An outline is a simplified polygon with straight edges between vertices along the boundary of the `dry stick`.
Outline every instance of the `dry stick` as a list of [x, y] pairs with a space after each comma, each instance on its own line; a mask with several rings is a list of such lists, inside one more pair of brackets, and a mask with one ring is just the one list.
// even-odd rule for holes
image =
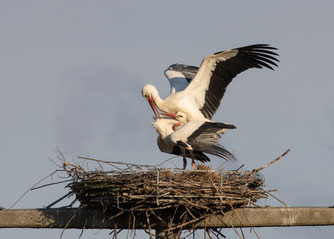
[[[104, 169], [101, 163], [99, 162], [97, 162], [101, 168], [102, 171], [104, 171]], [[88, 164], [88, 163], [87, 162], [87, 164]]]
[[242, 164], [240, 167], [235, 170], [235, 171], [239, 171], [242, 167], [244, 167], [245, 164]]
[[203, 215], [205, 216], [202, 216], [198, 218], [196, 218], [183, 224], [184, 225], [179, 225], [171, 228], [168, 230], [173, 230], [177, 229], [181, 227], [187, 226], [188, 225], [199, 221], [205, 218], [206, 216], [207, 218], [207, 215]]
[[[233, 224], [231, 224], [231, 226], [234, 231], [240, 239], [243, 239], [235, 228]], [[219, 216], [218, 219], [223, 223], [224, 223], [220, 218]], [[222, 215], [225, 215], [223, 211], [221, 210]]]
[[215, 227], [214, 229], [210, 229], [215, 232], [216, 232], [218, 236], [215, 237], [219, 238], [219, 236], [223, 236], [221, 237], [225, 238], [227, 237], [225, 235], [221, 233], [222, 228], [220, 228], [219, 232]]
[[76, 216], [76, 214], [74, 214], [69, 220], [63, 229], [60, 236], [60, 239], [62, 238], [64, 232], [67, 228], [70, 223]]
[[78, 156], [77, 157], [77, 158], [82, 159], [93, 161], [105, 163], [110, 165], [111, 164], [118, 164], [127, 166], [132, 165], [130, 166], [141, 167], [152, 168], [160, 166], [168, 161], [173, 159], [179, 156], [174, 156], [166, 160], [159, 164], [155, 165], [144, 165], [129, 163], [120, 162], [116, 161], [110, 161], [100, 160], [88, 157]]
[[156, 215], [156, 218], [162, 222], [165, 222], [162, 218], [155, 213], [155, 212], [153, 211], [158, 209], [154, 208], [155, 209], [151, 211], [152, 215], [153, 213], [155, 217]]
[[[218, 193], [224, 194], [222, 195], [225, 196], [226, 199], [229, 203], [229, 200], [223, 192], [215, 186], [214, 181], [213, 183], [211, 179], [212, 186], [213, 185], [217, 192]], [[241, 220], [239, 216], [235, 210], [231, 202], [230, 204], [231, 208], [241, 223]], [[233, 225], [231, 223], [231, 225], [233, 229], [239, 237], [240, 238], [242, 239], [237, 231]], [[221, 212], [223, 212], [222, 209]], [[224, 216], [224, 213], [223, 214]]]
[[186, 209], [188, 212], [192, 217], [192, 218], [196, 218], [191, 212], [188, 208], [187, 206]]
[[[248, 218], [249, 217], [245, 217], [247, 221], [251, 226], [251, 231], [255, 231], [254, 232], [256, 235], [258, 239], [260, 239], [260, 238], [253, 226], [251, 224]], [[241, 230], [243, 237], [244, 239], [243, 231]], [[244, 208], [243, 209], [244, 211]]]
[[60, 150], [58, 146], [55, 147], [58, 149], [54, 150], [58, 153], [57, 157], [60, 161], [64, 162], [62, 161], [65, 161], [65, 156], [64, 155]]
[[69, 163], [65, 161], [63, 161], [63, 164], [67, 166], [67, 165], [72, 166], [72, 167], [82, 171], [87, 174], [87, 173], [81, 166], [77, 166], [71, 163]]
[[[180, 227], [177, 237], [178, 238], [180, 238], [180, 234], [181, 236], [183, 226], [181, 227]], [[185, 225], [184, 224], [187, 218], [187, 213], [184, 217], [182, 222], [181, 225]]]
[[[187, 216], [187, 211], [185, 210], [180, 216], [180, 218], [183, 218], [186, 214]], [[186, 207], [186, 206], [185, 205], [185, 207]]]
[[263, 191], [265, 192], [278, 201], [284, 205], [284, 206], [289, 207], [289, 205], [284, 202], [269, 192], [265, 190]]
[[177, 168], [176, 163], [175, 165], [174, 161], [171, 161], [175, 168]]
[[85, 229], [85, 225], [84, 225], [79, 236], [80, 239], [83, 234]]
[[[109, 235], [113, 235], [115, 231], [115, 229], [112, 229], [110, 233], [109, 234]], [[103, 229], [98, 230], [101, 231]], [[111, 237], [114, 238], [114, 237], [115, 236]]]
[[[252, 230], [253, 230], [256, 235], [258, 239], [260, 239], [260, 238], [256, 231], [249, 221], [247, 217], [246, 218], [247, 220], [250, 225]], [[232, 205], [231, 204], [232, 209], [239, 220], [241, 223], [241, 219], [236, 211]]]
[[210, 230], [206, 230], [207, 234], [209, 235], [210, 239], [213, 239], [212, 234], [211, 236]]
[[132, 232], [134, 236], [135, 234], [135, 230], [134, 232], [135, 228], [135, 224], [136, 218], [133, 212], [131, 212], [131, 213], [133, 217], [133, 225], [131, 234], [132, 236]]
[[65, 198], [71, 195], [72, 194], [74, 193], [72, 192], [70, 192], [68, 193], [55, 201], [49, 205], [45, 207], [47, 208], [51, 208], [51, 207], [59, 202]]
[[119, 213], [115, 215], [110, 217], [109, 219], [111, 220], [125, 213], [126, 212], [123, 211], [119, 212]]
[[227, 161], [226, 160], [222, 162], [216, 169], [217, 170], [223, 166]]
[[284, 152], [284, 153], [269, 163], [259, 168], [252, 171], [253, 175], [254, 174], [266, 168], [276, 162], [282, 158], [288, 153], [292, 150], [288, 149]]
[[175, 207], [174, 213], [171, 219], [170, 220], [168, 227], [168, 234], [170, 231], [172, 226], [175, 216], [180, 204], [177, 204], [176, 209]]
[[55, 174], [55, 173], [59, 171], [64, 171], [62, 170], [56, 170], [50, 174], [49, 175], [45, 177], [40, 180], [25, 192], [17, 199], [11, 207], [9, 207], [9, 209], [13, 208], [29, 191], [43, 181], [48, 178]]
[[145, 214], [146, 212], [146, 218], [149, 229], [150, 239], [152, 239], [152, 232], [149, 218], [148, 212], [146, 210]]
[[31, 191], [42, 188], [48, 186], [50, 186], [63, 183], [72, 181], [72, 179], [67, 179], [69, 180], [66, 180], [58, 182], [50, 183], [42, 185], [37, 187], [33, 187], [30, 189]]
[[131, 223], [131, 214], [129, 214], [128, 227], [127, 234], [126, 238], [128, 239], [130, 229]]
[[[245, 236], [241, 227], [240, 229], [243, 239], [245, 239]], [[256, 233], [255, 230], [254, 232]]]
[[[190, 237], [188, 236], [194, 235], [194, 230], [188, 230], [188, 234], [183, 237], [184, 239]], [[193, 237], [194, 239], [194, 236]]]
[[59, 168], [62, 168], [62, 166], [56, 163], [52, 158], [48, 157], [49, 160]]
[[114, 226], [115, 228], [115, 234], [114, 232], [115, 239], [117, 239], [117, 234], [118, 236], [117, 229], [117, 225], [116, 222]]

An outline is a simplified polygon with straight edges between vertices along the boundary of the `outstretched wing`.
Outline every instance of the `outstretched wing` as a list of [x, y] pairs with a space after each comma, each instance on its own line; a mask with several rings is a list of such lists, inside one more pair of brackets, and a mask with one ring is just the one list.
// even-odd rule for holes
[[207, 119], [211, 119], [217, 110], [228, 85], [236, 75], [251, 68], [262, 68], [264, 67], [273, 70], [273, 66], [278, 66], [275, 62], [279, 61], [273, 56], [278, 56], [278, 54], [272, 51], [278, 49], [266, 44], [257, 44], [229, 50], [218, 52], [205, 58], [202, 63], [196, 75], [184, 92], [194, 98], [201, 112]]
[[218, 139], [220, 139], [220, 134], [226, 129], [232, 129], [237, 128], [233, 125], [216, 122], [205, 122], [195, 131], [188, 137], [187, 142], [192, 148], [194, 150], [214, 155], [222, 158], [226, 160], [235, 160], [235, 158], [232, 153], [231, 153], [218, 143]]
[[170, 66], [164, 71], [165, 76], [168, 78], [170, 85], [171, 90], [170, 91], [171, 94], [177, 92], [182, 91], [185, 89], [195, 76], [199, 68], [195, 66], [191, 66], [180, 64], [174, 64]]

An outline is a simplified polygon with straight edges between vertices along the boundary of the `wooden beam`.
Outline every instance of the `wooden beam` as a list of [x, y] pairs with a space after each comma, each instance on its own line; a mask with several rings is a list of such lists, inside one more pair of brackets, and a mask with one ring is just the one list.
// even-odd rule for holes
[[[233, 211], [226, 212], [224, 216], [213, 216], [198, 224], [196, 228], [198, 229], [206, 227], [211, 228], [236, 227], [274, 227], [297, 226], [317, 226], [334, 225], [334, 208], [314, 207], [264, 207], [260, 208], [240, 208]], [[87, 229], [114, 229], [117, 222], [117, 229], [125, 229], [129, 228], [129, 218], [123, 216], [110, 220], [110, 216], [100, 211], [71, 208], [72, 209], [27, 209], [5, 210], [0, 210], [0, 228], [74, 228], [81, 229], [84, 227]], [[136, 217], [134, 229], [147, 229], [147, 223], [146, 219], [140, 217]], [[164, 228], [160, 221], [155, 221], [153, 217], [149, 219], [153, 228]]]

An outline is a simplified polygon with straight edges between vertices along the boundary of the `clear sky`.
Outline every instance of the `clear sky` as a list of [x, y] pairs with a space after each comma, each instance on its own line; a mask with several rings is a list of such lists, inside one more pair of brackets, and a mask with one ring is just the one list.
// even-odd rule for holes
[[[59, 146], [63, 153], [70, 159], [80, 155], [106, 160], [151, 164], [156, 164], [168, 159], [170, 155], [160, 153], [156, 145], [156, 133], [151, 126], [153, 112], [141, 95], [141, 87], [147, 83], [154, 84], [163, 97], [169, 92], [169, 85], [163, 74], [163, 70], [173, 63], [199, 65], [205, 56], [218, 51], [258, 43], [269, 43], [278, 48], [280, 63], [277, 70], [250, 70], [238, 76], [229, 87], [214, 120], [232, 123], [238, 127], [222, 137], [221, 143], [237, 156], [237, 162], [224, 164], [227, 169], [234, 169], [245, 163], [245, 169], [257, 168], [269, 162], [289, 148], [293, 150], [286, 157], [262, 172], [269, 188], [278, 189], [277, 196], [291, 206], [329, 206], [334, 204], [333, 176], [334, 162], [334, 81], [332, 75], [334, 48], [333, 13], [334, 3], [330, 1], [200, 1], [101, 1], [72, 0], [7, 1], [0, 1], [0, 141], [1, 163], [0, 172], [1, 206], [8, 207], [27, 189], [57, 168], [48, 158], [56, 158], [55, 147]], [[256, 229], [260, 236], [267, 239], [286, 238], [329, 238], [334, 232], [334, 227], [312, 227], [308, 228], [280, 228]], [[15, 208], [33, 208], [46, 206], [68, 192], [62, 185], [29, 193]], [[59, 238], [61, 230], [0, 229], [0, 238]], [[81, 238], [110, 238], [107, 230], [95, 235], [96, 231], [86, 231]], [[77, 238], [81, 231], [67, 230], [62, 238]], [[216, 167], [221, 163], [221, 159], [213, 157], [211, 166]], [[255, 238], [255, 234], [245, 230], [246, 238]], [[268, 205], [281, 206], [277, 201], [269, 200]], [[182, 159], [174, 159], [175, 164], [181, 167]], [[226, 234], [234, 238], [234, 232], [226, 229]]]

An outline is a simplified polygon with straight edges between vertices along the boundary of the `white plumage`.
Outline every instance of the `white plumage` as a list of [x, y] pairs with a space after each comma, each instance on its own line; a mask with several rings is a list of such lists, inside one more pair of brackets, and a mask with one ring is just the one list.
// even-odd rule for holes
[[194, 167], [194, 160], [198, 160], [202, 162], [206, 162], [211, 160], [203, 153], [211, 154], [228, 160], [234, 159], [234, 156], [221, 145], [218, 143], [218, 139], [220, 139], [220, 135], [227, 129], [234, 129], [236, 126], [222, 123], [201, 121], [191, 121], [183, 125], [173, 129], [174, 125], [181, 122], [175, 119], [163, 118], [159, 118], [153, 123], [153, 127], [155, 128], [159, 135], [157, 139], [157, 143], [160, 151], [167, 153], [178, 155], [184, 157], [184, 169], [186, 165], [185, 157], [192, 158], [192, 170]]
[[[165, 72], [165, 74], [169, 80], [171, 85], [171, 94], [164, 99], [161, 99], [156, 88], [152, 85], [145, 85], [142, 90], [142, 95], [149, 101], [152, 108], [157, 117], [161, 116], [157, 108], [166, 113], [173, 114], [180, 112], [185, 113], [187, 122], [194, 120], [210, 121], [212, 117], [217, 110], [227, 87], [236, 75], [250, 68], [268, 68], [273, 70], [272, 66], [278, 66], [274, 61], [279, 61], [273, 56], [278, 55], [272, 51], [277, 49], [265, 44], [258, 44], [215, 53], [206, 57], [203, 61], [199, 69], [196, 67], [175, 64], [169, 67]], [[192, 67], [193, 69], [187, 71], [186, 67]]]
[[[227, 87], [236, 75], [250, 68], [268, 68], [273, 70], [273, 66], [277, 66], [275, 62], [278, 61], [274, 56], [278, 55], [272, 51], [277, 49], [265, 44], [258, 44], [215, 53], [205, 58], [200, 67], [190, 66], [178, 64], [173, 64], [164, 72], [170, 83], [171, 89], [170, 94], [165, 99], [161, 99], [157, 90], [154, 86], [149, 84], [144, 86], [142, 90], [142, 95], [148, 100], [153, 111], [157, 118], [153, 125], [159, 135], [157, 139], [157, 143], [160, 150], [167, 153], [183, 156], [185, 169], [187, 157], [192, 159], [192, 168], [194, 168], [194, 159], [203, 162], [211, 161], [204, 153], [211, 154], [223, 158], [227, 160], [234, 159], [233, 155], [217, 142], [221, 135], [227, 129], [235, 129], [234, 125], [210, 121], [218, 108], [223, 97]], [[161, 118], [161, 114], [167, 116], [172, 118]], [[164, 112], [160, 114], [159, 109]]]

